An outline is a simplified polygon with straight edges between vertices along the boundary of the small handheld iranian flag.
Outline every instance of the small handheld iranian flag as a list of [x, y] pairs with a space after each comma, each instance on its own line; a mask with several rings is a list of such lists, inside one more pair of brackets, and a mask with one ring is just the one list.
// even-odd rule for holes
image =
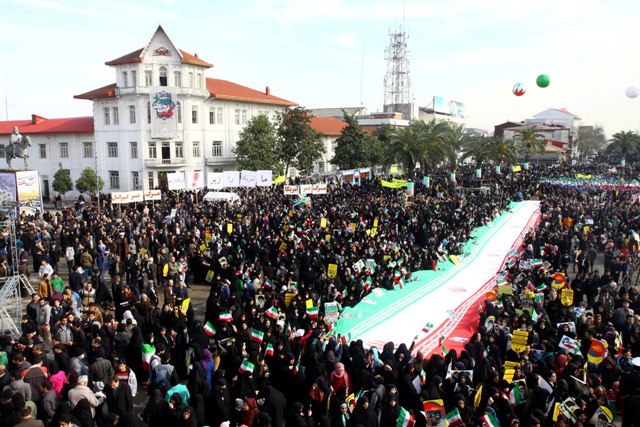
[[458, 408], [455, 408], [450, 412], [446, 415], [447, 421], [449, 427], [458, 427], [463, 425], [463, 422], [460, 415]]
[[293, 369], [294, 373], [294, 375], [297, 375], [301, 368], [301, 353], [298, 357], [296, 364]]
[[515, 406], [519, 404], [523, 401], [523, 397], [520, 392], [520, 388], [517, 383], [510, 392], [509, 395], [510, 402], [512, 406]]
[[485, 423], [486, 427], [499, 427], [500, 425], [499, 421], [498, 421], [492, 413], [490, 413], [485, 415], [480, 419]]
[[308, 316], [311, 318], [317, 318], [318, 316], [318, 307], [310, 307], [306, 309]]
[[269, 279], [267, 277], [264, 283], [264, 288], [268, 290], [271, 289], [272, 289], [272, 281]]
[[445, 338], [445, 337], [443, 334], [440, 338], [441, 349], [444, 356], [445, 356], [448, 354], [448, 350], [446, 348], [444, 344]]
[[251, 329], [251, 340], [259, 343], [263, 343], [262, 342], [264, 338], [264, 334], [262, 331], [252, 328]]
[[406, 410], [404, 408], [400, 408], [400, 412], [399, 416], [397, 420], [396, 427], [413, 427], [415, 423], [415, 420], [412, 414], [411, 414]]
[[222, 257], [218, 259], [219, 265], [220, 263], [221, 268], [226, 269], [228, 266], [228, 262], [226, 258], [227, 257]]
[[276, 307], [272, 306], [267, 310], [265, 314], [269, 317], [273, 319], [277, 319], [278, 317], [278, 310]]
[[203, 328], [206, 334], [211, 337], [215, 335], [216, 331], [214, 326], [209, 322], [207, 322], [204, 326]]
[[245, 359], [242, 363], [238, 371], [242, 373], [245, 372], [253, 373], [253, 372], [255, 368], [254, 364]]
[[265, 356], [273, 356], [274, 354], [274, 348], [272, 344], [273, 343], [268, 343], [266, 348], [265, 351]]
[[231, 311], [222, 311], [219, 315], [219, 321], [226, 322], [232, 322], [232, 316], [230, 312]]
[[149, 370], [149, 367], [151, 358], [155, 353], [155, 348], [153, 344], [149, 344], [143, 343], [142, 346], [142, 365], [143, 369], [145, 372]]

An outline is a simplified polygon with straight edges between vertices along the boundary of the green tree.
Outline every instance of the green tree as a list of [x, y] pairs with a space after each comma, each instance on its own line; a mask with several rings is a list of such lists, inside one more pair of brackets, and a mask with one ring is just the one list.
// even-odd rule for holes
[[310, 125], [312, 116], [309, 111], [301, 107], [296, 107], [279, 113], [277, 118], [278, 158], [285, 165], [284, 172], [286, 176], [290, 166], [294, 166], [303, 174], [307, 174], [311, 172], [313, 167], [313, 163], [320, 158], [325, 151], [320, 135]]
[[277, 155], [278, 143], [275, 126], [269, 120], [265, 115], [258, 115], [250, 120], [244, 129], [240, 133], [239, 138], [233, 151], [237, 158], [239, 168], [245, 170], [272, 170], [275, 175], [281, 175], [283, 169]]
[[385, 143], [376, 137], [370, 137], [370, 143], [369, 147], [367, 151], [367, 164], [373, 168], [377, 166], [387, 166], [385, 163], [386, 158], [385, 153]]
[[601, 151], [605, 145], [606, 139], [603, 128], [597, 125], [593, 127], [580, 127], [580, 131], [576, 142], [578, 155], [582, 159], [597, 153]]
[[627, 161], [627, 157], [637, 153], [640, 151], [640, 135], [639, 135], [633, 131], [621, 131], [613, 134], [611, 142], [607, 149], [610, 152], [617, 152], [621, 154], [623, 160]]
[[80, 176], [75, 183], [76, 190], [81, 193], [96, 193], [104, 188], [104, 182], [102, 178], [98, 177], [96, 173], [93, 169], [89, 168], [85, 168], [82, 172]]
[[336, 141], [337, 143], [334, 156], [330, 161], [331, 164], [337, 165], [339, 169], [352, 169], [360, 167], [367, 166], [368, 157], [367, 154], [371, 144], [371, 138], [360, 126], [354, 115], [350, 115], [343, 110], [344, 120], [347, 124], [342, 130], [340, 136]]
[[519, 154], [525, 157], [524, 158], [525, 162], [528, 162], [532, 154], [537, 153], [545, 153], [545, 146], [544, 137], [541, 133], [537, 132], [536, 126], [531, 126], [517, 132], [514, 139], [515, 139]]
[[53, 190], [61, 194], [63, 198], [66, 192], [73, 190], [73, 183], [71, 179], [70, 173], [68, 169], [58, 169], [54, 175], [52, 185]]
[[442, 134], [442, 140], [443, 144], [442, 148], [449, 167], [451, 171], [455, 171], [457, 168], [457, 162], [459, 154], [463, 147], [471, 141], [471, 137], [464, 132], [464, 125], [447, 122], [445, 122], [447, 125]]
[[445, 159], [443, 136], [447, 125], [442, 122], [437, 122], [433, 119], [429, 122], [419, 121], [413, 122], [407, 127], [393, 129], [387, 151], [387, 159], [391, 162], [402, 162], [409, 176], [413, 176], [417, 163], [420, 163], [421, 167], [424, 171], [441, 162]]
[[495, 163], [499, 164], [505, 162], [510, 165], [515, 164], [517, 160], [518, 150], [516, 143], [510, 139], [505, 139], [501, 137], [495, 137], [490, 139], [490, 144], [492, 152], [492, 159]]
[[488, 138], [482, 137], [480, 138], [474, 138], [467, 142], [463, 147], [463, 151], [462, 160], [468, 160], [472, 159], [475, 163], [476, 168], [480, 168], [496, 158], [492, 144], [493, 138]]

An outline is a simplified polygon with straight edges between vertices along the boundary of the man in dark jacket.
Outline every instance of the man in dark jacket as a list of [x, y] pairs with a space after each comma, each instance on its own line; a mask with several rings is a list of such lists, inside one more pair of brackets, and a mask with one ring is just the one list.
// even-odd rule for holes
[[131, 390], [128, 384], [120, 382], [117, 376], [112, 376], [109, 381], [109, 387], [106, 391], [106, 400], [109, 412], [114, 413], [120, 416], [125, 416], [133, 411], [133, 399]]

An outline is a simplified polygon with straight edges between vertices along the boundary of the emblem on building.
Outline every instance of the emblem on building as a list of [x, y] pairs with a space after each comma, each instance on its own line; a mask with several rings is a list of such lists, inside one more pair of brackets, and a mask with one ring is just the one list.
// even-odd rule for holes
[[164, 47], [159, 47], [155, 49], [154, 49], [152, 53], [153, 56], [172, 56], [172, 52], [168, 49]]
[[166, 91], [162, 91], [155, 94], [153, 103], [152, 107], [156, 112], [157, 118], [164, 120], [168, 119], [173, 118], [176, 105], [173, 101], [171, 93]]

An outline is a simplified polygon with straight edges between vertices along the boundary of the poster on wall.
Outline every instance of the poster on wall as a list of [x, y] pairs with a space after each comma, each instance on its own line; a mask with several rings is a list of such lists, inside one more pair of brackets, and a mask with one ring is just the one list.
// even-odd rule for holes
[[185, 171], [181, 171], [179, 172], [167, 173], [168, 188], [172, 191], [183, 190], [187, 189], [186, 188]]
[[150, 94], [151, 134], [151, 138], [156, 138], [167, 139], [176, 137], [177, 133], [177, 122], [178, 118], [177, 103], [177, 95], [175, 91], [169, 90], [165, 87], [151, 89]]
[[240, 186], [245, 187], [254, 187], [256, 186], [257, 176], [257, 171], [243, 170], [241, 171], [240, 182]]
[[189, 189], [192, 190], [200, 189], [204, 187], [204, 173], [201, 171], [194, 171], [190, 174], [189, 185]]
[[0, 175], [0, 191], [5, 192], [9, 192], [12, 196], [12, 200], [17, 200], [17, 195], [16, 178], [15, 173], [11, 172], [2, 172]]
[[17, 193], [17, 197], [19, 208], [19, 214], [25, 213], [28, 215], [35, 215], [36, 212], [42, 211], [42, 204], [39, 179], [37, 170], [28, 170], [26, 171], [16, 171]]
[[260, 187], [265, 186], [270, 186], [272, 185], [273, 175], [271, 170], [258, 170], [257, 173], [256, 185]]
[[232, 187], [239, 187], [240, 175], [239, 171], [224, 171], [223, 173], [223, 177], [222, 184], [223, 182], [223, 187], [227, 188]]
[[218, 190], [219, 190], [223, 188], [223, 173], [221, 172], [208, 172], [207, 175], [207, 186], [206, 184], [207, 189]]

